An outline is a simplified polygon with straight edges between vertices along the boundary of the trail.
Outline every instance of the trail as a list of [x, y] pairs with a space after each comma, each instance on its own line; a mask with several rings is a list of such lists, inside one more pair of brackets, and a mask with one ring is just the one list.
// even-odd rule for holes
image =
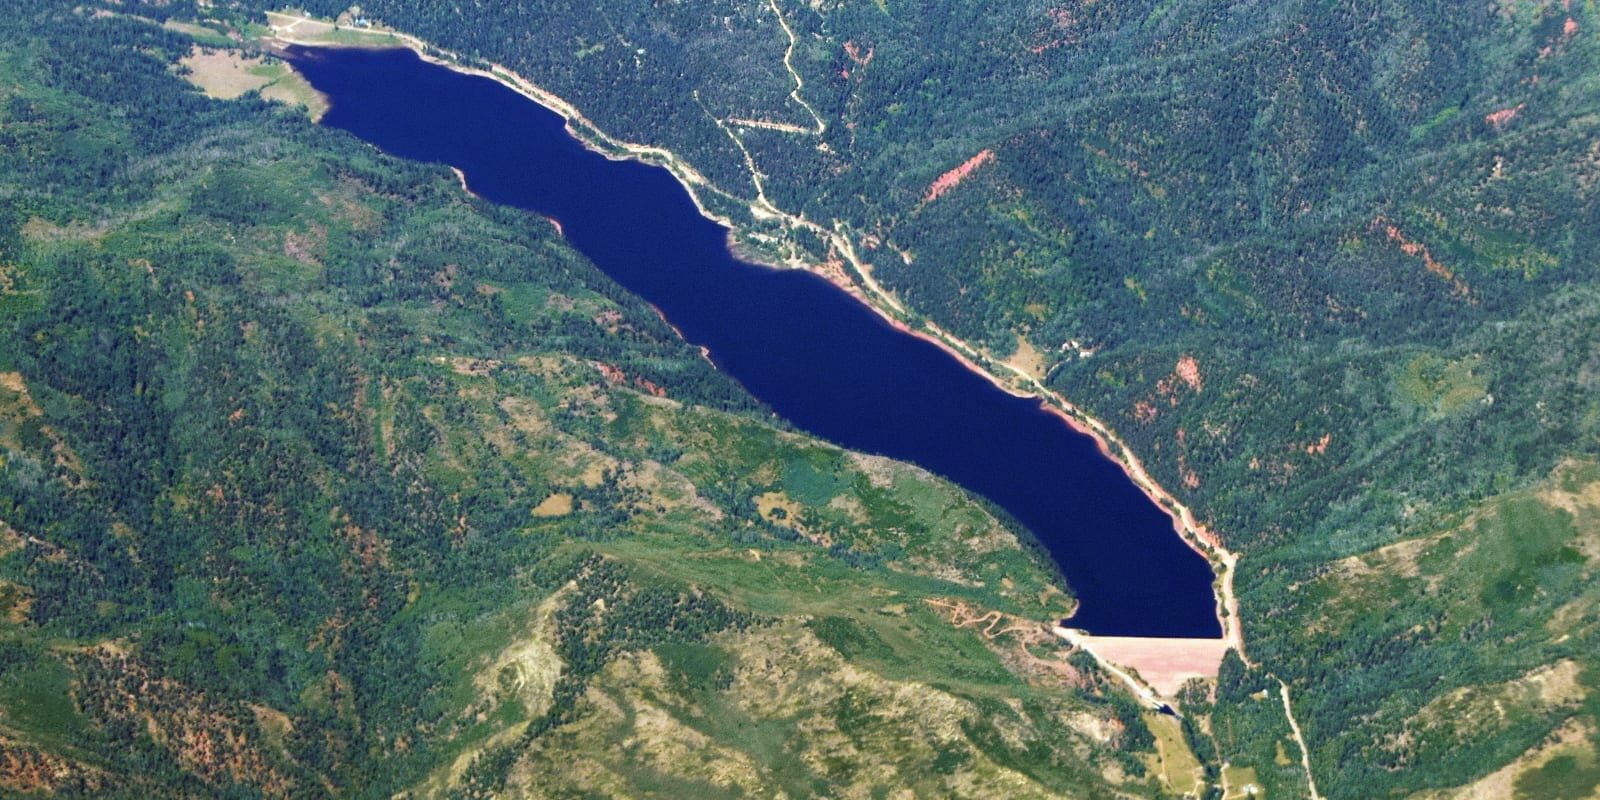
[[1055, 634], [1075, 647], [1088, 653], [1099, 666], [1123, 682], [1137, 698], [1143, 701], [1153, 710], [1161, 710], [1169, 707], [1153, 689], [1114, 664], [1098, 655], [1076, 631], [1058, 625], [1053, 628]]
[[1301, 761], [1305, 774], [1312, 800], [1322, 800], [1314, 782], [1308, 750], [1300, 728], [1293, 714], [1290, 698], [1289, 688], [1283, 680], [1275, 677], [1279, 684], [1285, 713], [1294, 738], [1301, 751]]
[[729, 117], [722, 121], [740, 127], [757, 128], [798, 134], [809, 135], [815, 132], [804, 127], [790, 123], [734, 117]]
[[809, 113], [816, 123], [815, 134], [821, 136], [826, 130], [826, 125], [823, 119], [817, 113], [803, 98], [800, 93], [804, 86], [802, 79], [792, 65], [792, 56], [796, 43], [796, 39], [792, 30], [788, 25], [777, 5], [776, 0], [768, 0], [770, 7], [787, 36], [789, 40], [783, 60], [785, 68], [794, 80], [795, 86], [789, 96]]
[[774, 0], [769, 0], [769, 6], [788, 39], [783, 59], [784, 67], [795, 83], [789, 97], [806, 110], [815, 121], [815, 130], [791, 123], [740, 117], [719, 117], [702, 102], [696, 89], [691, 92], [693, 99], [712, 120], [734, 143], [741, 153], [757, 194], [756, 202], [751, 205], [752, 213], [759, 217], [792, 220], [796, 218], [780, 210], [766, 197], [763, 181], [764, 175], [757, 166], [753, 157], [739, 136], [729, 126], [767, 130], [793, 134], [822, 136], [827, 125], [817, 112], [802, 97], [803, 82], [791, 62], [796, 39]]
[[701, 101], [698, 90], [692, 90], [691, 96], [718, 128], [724, 132], [740, 151], [751, 178], [752, 184], [756, 191], [756, 201], [751, 206], [751, 212], [755, 213], [758, 206], [775, 216], [780, 214], [765, 196], [763, 181], [763, 175], [758, 168], [751, 154], [736, 133], [728, 127], [727, 121], [719, 118]]

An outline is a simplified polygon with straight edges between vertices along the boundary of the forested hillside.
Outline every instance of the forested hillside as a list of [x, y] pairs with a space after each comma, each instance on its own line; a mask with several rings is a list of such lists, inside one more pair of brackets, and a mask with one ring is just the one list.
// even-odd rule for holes
[[[1251, 669], [1234, 675], [1217, 711], [1242, 718], [1289, 686], [1323, 793], [1335, 797], [1396, 796], [1473, 784], [1492, 795], [1583, 796], [1597, 785], [1595, 467], [1600, 429], [1600, 285], [1595, 268], [1600, 15], [1590, 3], [1199, 2], [901, 4], [893, 2], [574, 3], [544, 0], [462, 6], [425, 0], [375, 0], [362, 13], [472, 58], [500, 63], [572, 102], [601, 129], [622, 139], [668, 147], [711, 180], [716, 207], [760, 233], [782, 232], [782, 220], [744, 208], [762, 200], [840, 234], [908, 311], [1027, 373], [1112, 425], [1160, 480], [1244, 557], [1238, 578]], [[1241, 739], [1233, 759], [1267, 775], [1289, 760], [1282, 738]], [[846, 256], [807, 228], [785, 232], [816, 263]], [[309, 9], [330, 16], [347, 10], [339, 0], [318, 0]]]
[[[271, 57], [238, 43], [260, 27], [252, 17], [176, 3], [85, 4], [22, 0], [0, 15], [0, 793], [107, 797], [229, 796], [744, 795], [1153, 796], [1197, 769], [1176, 721], [1144, 711], [1123, 687], [1048, 632], [1072, 606], [1049, 565], [989, 510], [947, 483], [909, 466], [840, 450], [787, 430], [636, 301], [567, 248], [546, 220], [473, 200], [444, 168], [400, 163], [261, 96], [308, 99]], [[1219, 762], [1190, 727], [1212, 775]]]

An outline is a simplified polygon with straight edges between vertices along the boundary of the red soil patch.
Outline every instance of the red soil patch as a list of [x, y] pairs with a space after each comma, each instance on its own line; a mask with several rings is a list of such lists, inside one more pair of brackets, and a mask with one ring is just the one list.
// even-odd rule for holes
[[605, 329], [608, 333], [615, 334], [619, 331], [623, 318], [621, 312], [615, 309], [603, 309], [592, 317], [592, 321], [597, 325]]
[[78, 698], [87, 715], [96, 720], [114, 721], [130, 728], [141, 727], [164, 749], [166, 756], [209, 783], [232, 782], [253, 785], [267, 796], [295, 796], [293, 779], [281, 772], [254, 734], [255, 720], [236, 716], [237, 709], [231, 704], [169, 678], [152, 674], [146, 666], [117, 649], [102, 643], [74, 661], [83, 688]]
[[1076, 29], [1079, 20], [1069, 9], [1062, 7], [1049, 9], [1045, 12], [1051, 23], [1050, 26], [1034, 35], [1043, 41], [1025, 48], [1032, 54], [1039, 55], [1051, 49], [1064, 45], [1076, 43], [1080, 37]]
[[1197, 360], [1189, 354], [1183, 354], [1177, 361], [1172, 372], [1167, 376], [1157, 381], [1153, 395], [1146, 399], [1135, 404], [1134, 411], [1135, 418], [1141, 422], [1149, 422], [1156, 417], [1156, 408], [1153, 403], [1154, 398], [1158, 397], [1166, 400], [1169, 406], [1176, 407], [1179, 402], [1181, 389], [1185, 388], [1194, 393], [1199, 393], [1204, 386]]
[[0, 736], [0, 788], [21, 795], [36, 793], [53, 793], [57, 786], [82, 781], [83, 787], [95, 792], [104, 785], [105, 776], [94, 769], [39, 750], [20, 742]]
[[1485, 122], [1497, 129], [1512, 119], [1525, 107], [1525, 103], [1519, 103], [1518, 105], [1498, 110], [1490, 113], [1485, 116]]
[[1197, 393], [1201, 391], [1202, 383], [1197, 362], [1191, 355], [1185, 354], [1179, 358], [1174, 369], [1174, 375], [1181, 380]]
[[1324, 454], [1331, 440], [1331, 433], [1326, 433], [1318, 440], [1304, 446], [1305, 452], [1309, 455], [1320, 455]]
[[376, 567], [389, 567], [389, 551], [388, 542], [380, 537], [373, 531], [347, 522], [343, 530], [347, 545], [365, 570], [371, 570]]
[[320, 225], [312, 224], [304, 235], [291, 231], [285, 231], [282, 249], [285, 255], [301, 264], [313, 266], [321, 264], [320, 256], [325, 250], [327, 235], [326, 228]]
[[1134, 405], [1133, 414], [1136, 420], [1142, 423], [1147, 423], [1154, 420], [1158, 413], [1156, 408], [1150, 403], [1146, 401], [1139, 401]]
[[852, 62], [859, 66], [864, 67], [868, 65], [872, 59], [873, 55], [873, 49], [868, 45], [864, 54], [856, 44], [852, 41], [846, 41], [843, 46], [847, 56]]
[[992, 150], [986, 148], [956, 167], [939, 176], [930, 186], [924, 196], [923, 202], [930, 202], [952, 189], [976, 169], [994, 158]]
[[661, 387], [646, 379], [635, 377], [633, 380], [634, 385], [649, 394], [656, 397], [666, 397], [666, 391]]
[[596, 368], [607, 382], [614, 384], [630, 384], [651, 395], [658, 397], [666, 397], [666, 392], [663, 388], [644, 378], [634, 377], [630, 381], [628, 377], [619, 367], [603, 362], [593, 362]]
[[1409, 256], [1420, 257], [1426, 270], [1451, 284], [1453, 294], [1464, 299], [1469, 297], [1469, 287], [1455, 276], [1453, 272], [1433, 258], [1425, 245], [1408, 239], [1396, 226], [1380, 217], [1374, 221], [1374, 225], [1382, 225], [1387, 239], [1397, 244], [1401, 252]]

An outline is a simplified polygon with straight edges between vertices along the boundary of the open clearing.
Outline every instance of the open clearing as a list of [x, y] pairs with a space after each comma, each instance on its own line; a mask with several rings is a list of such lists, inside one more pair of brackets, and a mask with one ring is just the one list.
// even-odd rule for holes
[[1155, 736], [1160, 767], [1159, 772], [1165, 785], [1176, 795], [1185, 796], [1195, 794], [1202, 785], [1202, 769], [1198, 760], [1185, 742], [1180, 721], [1174, 716], [1145, 711], [1141, 715], [1146, 725]]
[[1228, 788], [1223, 800], [1243, 800], [1247, 798], [1254, 798], [1262, 796], [1262, 790], [1255, 768], [1249, 767], [1223, 766], [1223, 773], [1224, 783]]
[[307, 44], [382, 47], [404, 46], [405, 42], [389, 32], [367, 26], [351, 26], [280, 12], [267, 12], [266, 17], [275, 34], [283, 40]]
[[168, 19], [162, 23], [162, 27], [187, 35], [208, 46], [220, 46], [227, 47], [232, 43], [226, 34], [208, 26]]
[[234, 99], [252, 91], [257, 91], [265, 98], [290, 105], [304, 107], [315, 122], [328, 109], [327, 101], [285, 63], [276, 59], [270, 60], [257, 56], [247, 56], [237, 50], [205, 49], [197, 46], [181, 62], [188, 70], [185, 78], [200, 88], [209, 97], [226, 100]]
[[557, 492], [550, 495], [534, 508], [531, 513], [534, 517], [548, 518], [561, 517], [571, 513], [574, 507], [573, 498], [570, 494]]

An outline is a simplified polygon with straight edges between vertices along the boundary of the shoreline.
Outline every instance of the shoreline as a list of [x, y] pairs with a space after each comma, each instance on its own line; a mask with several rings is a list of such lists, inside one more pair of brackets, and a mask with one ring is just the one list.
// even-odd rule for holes
[[[739, 227], [732, 219], [712, 211], [701, 199], [695, 187], [704, 187], [726, 195], [695, 169], [664, 148], [621, 141], [610, 136], [564, 99], [547, 91], [498, 63], [488, 62], [488, 69], [468, 65], [460, 55], [414, 36], [385, 28], [348, 29], [331, 22], [282, 12], [268, 12], [272, 39], [282, 44], [312, 48], [346, 48], [363, 49], [400, 48], [409, 49], [424, 61], [460, 73], [490, 79], [521, 95], [563, 118], [569, 135], [590, 149], [612, 160], [637, 160], [667, 169], [685, 188], [702, 215], [732, 230]], [[355, 30], [390, 39], [394, 42], [346, 43], [297, 38], [270, 21], [271, 16], [328, 25], [334, 30]]]
[[[728, 230], [731, 250], [740, 227], [731, 218], [711, 211], [696, 189], [707, 189], [748, 207], [753, 218], [776, 218], [819, 235], [855, 270], [859, 283], [841, 270], [828, 270], [794, 257], [786, 264], [776, 264], [744, 247], [734, 253], [740, 259], [768, 269], [804, 269], [858, 300], [894, 329], [933, 344], [1001, 390], [1015, 397], [1038, 399], [1043, 407], [1076, 431], [1093, 439], [1102, 455], [1115, 462], [1147, 498], [1171, 518], [1174, 531], [1185, 544], [1206, 559], [1217, 577], [1213, 582], [1215, 609], [1223, 640], [1245, 658], [1241, 619], [1233, 587], [1239, 556], [1223, 546], [1219, 537], [1197, 521], [1192, 512], [1150, 476], [1132, 450], [1108, 427], [1036, 379], [1011, 368], [1021, 386], [1006, 380], [982, 362], [995, 360], [929, 321], [923, 329], [914, 328], [896, 314], [906, 314], [905, 308], [871, 277], [870, 269], [859, 260], [847, 236], [774, 208], [763, 196], [752, 202], [727, 194], [670, 151], [660, 147], [625, 142], [613, 138], [566, 101], [499, 64], [490, 62], [487, 70], [462, 63], [461, 56], [411, 35], [387, 29], [363, 29], [391, 39], [395, 43], [349, 44], [299, 39], [270, 21], [273, 41], [306, 47], [402, 47], [414, 51], [422, 60], [461, 73], [491, 79], [564, 118], [567, 133], [590, 149], [612, 160], [637, 160], [667, 169], [681, 184], [700, 213]], [[273, 11], [270, 15], [295, 21], [290, 27], [304, 21], [339, 27], [334, 23]], [[459, 171], [455, 171], [464, 191], [472, 195]]]
[[1233, 592], [1233, 577], [1236, 572], [1238, 555], [1222, 546], [1219, 539], [1195, 519], [1191, 511], [1163, 488], [1150, 476], [1131, 449], [1106, 427], [1055, 392], [1037, 384], [1035, 391], [1026, 391], [1006, 382], [945, 339], [910, 327], [900, 320], [889, 315], [854, 290], [855, 286], [833, 283], [873, 309], [895, 329], [936, 345], [972, 371], [988, 379], [991, 384], [1014, 397], [1040, 400], [1044, 410], [1060, 419], [1071, 429], [1092, 439], [1103, 456], [1117, 464], [1146, 497], [1172, 520], [1174, 531], [1187, 546], [1207, 560], [1218, 577], [1213, 589], [1222, 640], [1244, 655], [1243, 641], [1237, 599]]

